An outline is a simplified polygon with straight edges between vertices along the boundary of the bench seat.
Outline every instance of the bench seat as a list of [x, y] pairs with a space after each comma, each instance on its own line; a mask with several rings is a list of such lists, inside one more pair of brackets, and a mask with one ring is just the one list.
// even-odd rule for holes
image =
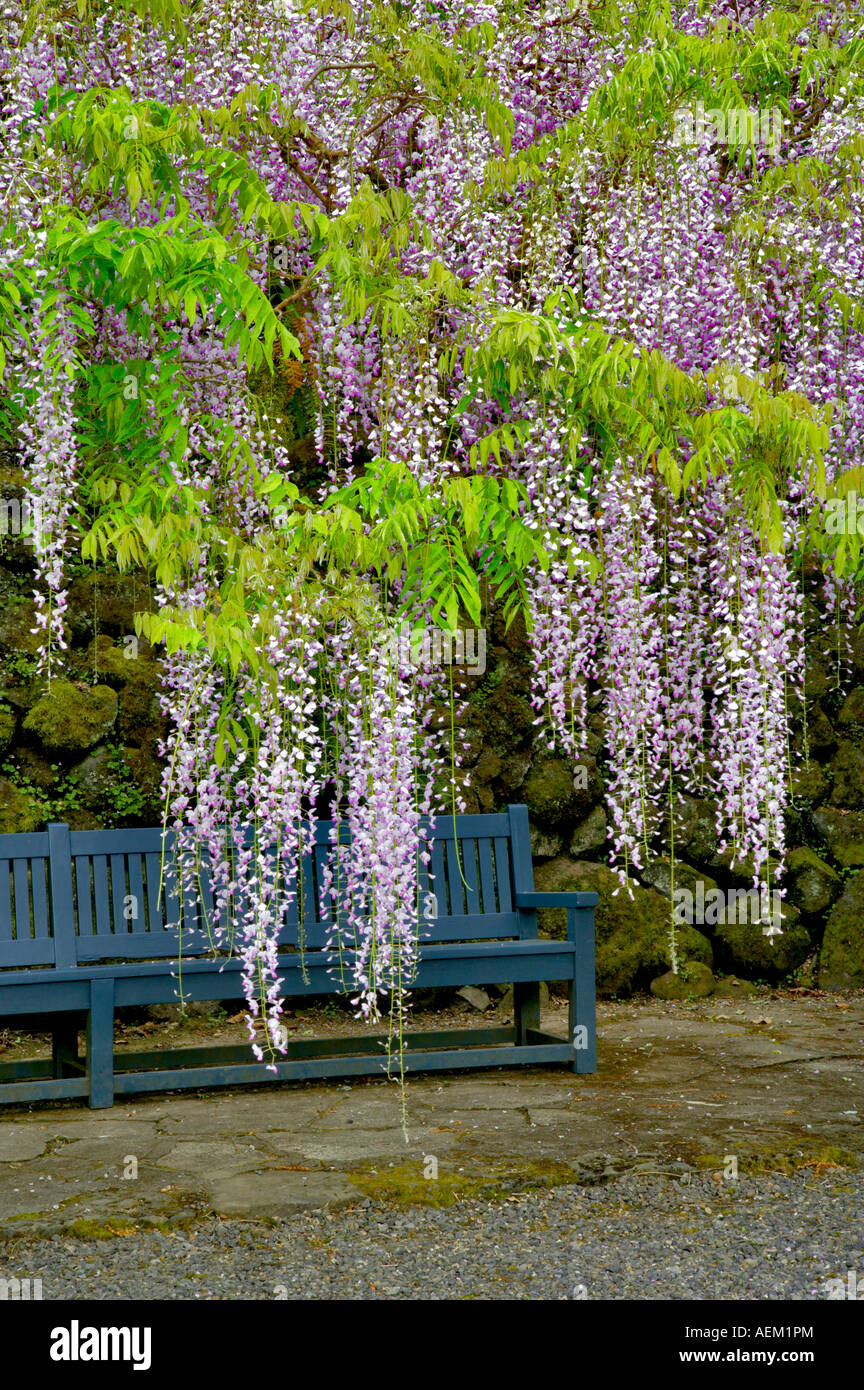
[[[0, 1103], [86, 1097], [93, 1108], [110, 1107], [116, 1095], [251, 1082], [375, 1074], [382, 1070], [381, 1039], [370, 1037], [290, 1043], [274, 1072], [252, 1058], [248, 1046], [158, 1050], [132, 1055], [114, 1051], [114, 1010], [178, 1000], [178, 956], [182, 954], [181, 985], [186, 1001], [242, 1000], [241, 962], [234, 955], [213, 954], [205, 927], [213, 906], [204, 872], [195, 899], [179, 904], [168, 883], [160, 904], [159, 883], [164, 848], [170, 868], [173, 841], [158, 829], [78, 832], [58, 823], [39, 835], [0, 836], [0, 1018], [46, 1019], [53, 1041], [51, 1060], [0, 1064]], [[411, 988], [498, 983], [514, 984], [514, 1026], [406, 1035], [405, 1071], [559, 1062], [585, 1073], [596, 1070], [593, 913], [596, 893], [535, 894], [526, 807], [513, 805], [503, 814], [449, 818], [436, 823], [429, 871], [420, 868], [421, 895], [435, 894], [437, 915], [422, 922], [418, 964]], [[338, 955], [325, 947], [330, 911], [320, 891], [320, 872], [328, 850], [330, 824], [322, 821], [316, 829], [316, 848], [303, 870], [300, 901], [281, 935], [278, 971], [283, 998], [339, 993]], [[539, 984], [553, 979], [570, 983], [569, 1033], [566, 1040], [539, 1032]], [[568, 936], [559, 942], [538, 939], [536, 908], [566, 907]], [[78, 1029], [86, 1022], [86, 1056], [78, 1057]], [[349, 968], [353, 953], [343, 949], [341, 959]]]

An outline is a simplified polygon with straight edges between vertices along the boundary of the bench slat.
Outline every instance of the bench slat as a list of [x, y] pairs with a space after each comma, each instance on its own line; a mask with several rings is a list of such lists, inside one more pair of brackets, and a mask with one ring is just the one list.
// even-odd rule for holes
[[244, 885], [238, 885], [233, 897], [231, 908], [233, 916], [233, 928], [235, 939], [239, 939], [240, 925], [248, 915], [250, 910], [248, 893]]
[[322, 891], [323, 875], [328, 859], [328, 846], [316, 844], [314, 855], [314, 861], [316, 884], [316, 899], [318, 906], [317, 920], [322, 921], [332, 921], [332, 900]]
[[[433, 945], [438, 942], [468, 942], [474, 940], [506, 940], [519, 938], [518, 913], [500, 913], [478, 916], [458, 915], [438, 918], [434, 923], [421, 922], [421, 939], [423, 943]], [[426, 930], [431, 925], [431, 933]]]
[[144, 932], [97, 935], [78, 939], [77, 953], [79, 962], [92, 962], [115, 959], [146, 961], [151, 958], [155, 959], [169, 957], [175, 959], [181, 956], [210, 954], [212, 948], [206, 936], [199, 932], [191, 934], [184, 931], [182, 944], [177, 933], [169, 929], [160, 933]]
[[151, 932], [161, 931], [163, 924], [163, 917], [160, 896], [161, 854], [150, 852], [144, 855], [144, 870], [146, 881], [147, 924]]
[[130, 931], [141, 930], [146, 926], [146, 916], [142, 857], [140, 853], [130, 852], [127, 856], [129, 896], [131, 900], [129, 904], [130, 918]]
[[[24, 969], [31, 966], [54, 965], [55, 959], [54, 939], [46, 940], [21, 939], [9, 942], [0, 940], [0, 968], [12, 967], [16, 969]], [[46, 972], [47, 979], [54, 972]]]
[[75, 896], [69, 825], [64, 823], [51, 823], [48, 830], [50, 865], [50, 885], [51, 919], [54, 941], [54, 962], [57, 969], [66, 969], [74, 966], [76, 962]]
[[41, 858], [31, 860], [31, 879], [32, 891], [34, 938], [39, 939], [51, 939], [51, 923], [48, 899], [47, 861]]
[[497, 904], [495, 895], [494, 870], [492, 855], [492, 845], [490, 839], [485, 838], [477, 840], [478, 857], [480, 872], [481, 896], [481, 909], [483, 913], [491, 913], [497, 911]]
[[211, 868], [209, 859], [201, 865], [200, 880], [202, 912], [201, 927], [207, 937], [215, 941], [222, 931], [222, 924], [217, 916], [215, 894], [213, 888]]
[[183, 927], [185, 932], [196, 932], [200, 929], [199, 918], [199, 903], [196, 879], [190, 873], [190, 881], [183, 884], [182, 899]]
[[11, 861], [17, 858], [47, 858], [49, 854], [49, 840], [48, 831], [39, 832], [8, 834], [0, 836], [0, 860]]
[[107, 856], [96, 853], [91, 859], [93, 879], [93, 894], [95, 910], [95, 921], [94, 930], [98, 933], [110, 932], [111, 927], [107, 865]]
[[[420, 860], [420, 851], [418, 851], [417, 877], [418, 887], [418, 914], [423, 922], [423, 934], [427, 933], [434, 919], [434, 915], [431, 910], [435, 905], [430, 896], [435, 893], [430, 878], [429, 866]], [[421, 845], [421, 850], [425, 847]]]
[[[471, 837], [510, 835], [510, 819], [508, 813], [482, 813], [467, 815], [440, 815], [434, 819], [434, 833], [436, 839], [448, 841], [466, 836]], [[424, 828], [430, 823], [425, 820], [421, 823]]]
[[[163, 832], [158, 826], [145, 828], [107, 829], [70, 832], [73, 856], [109, 855], [118, 853], [162, 854]], [[466, 835], [477, 838], [507, 835], [511, 831], [508, 812], [471, 815], [440, 815], [434, 819], [434, 838], [446, 841]], [[1, 836], [3, 857], [48, 857], [48, 831]], [[315, 843], [320, 844], [330, 843], [331, 821], [317, 821], [315, 829]], [[345, 845], [349, 844], [347, 823], [340, 824], [340, 840]], [[175, 837], [172, 829], [165, 832], [167, 839], [166, 849], [173, 848]], [[424, 834], [432, 823], [429, 818], [423, 818], [421, 825]], [[254, 833], [254, 827], [248, 827], [245, 837], [248, 842]]]
[[28, 860], [17, 858], [13, 862], [13, 877], [14, 889], [16, 937], [20, 940], [32, 939], [31, 922], [30, 899], [28, 880]]
[[285, 885], [285, 890], [289, 897], [289, 904], [285, 918], [285, 925], [290, 926], [299, 924], [300, 916], [296, 872], [288, 872], [286, 868]]
[[[569, 1044], [563, 1039], [555, 1043], [487, 1046], [471, 1048], [459, 1047], [459, 1033], [454, 1031], [452, 1047], [404, 1053], [405, 1073], [532, 1064], [537, 1065], [568, 1061], [570, 1054]], [[119, 1096], [182, 1088], [189, 1089], [211, 1086], [231, 1086], [274, 1079], [266, 1064], [253, 1062], [237, 1065], [215, 1065], [139, 1072], [123, 1071], [115, 1077], [115, 1091]], [[275, 1080], [308, 1080], [347, 1076], [381, 1075], [381, 1049], [368, 1053], [369, 1039], [357, 1039], [358, 1054], [275, 1062]], [[34, 1090], [38, 1086], [69, 1087], [62, 1094], [71, 1095], [76, 1082], [18, 1083], [18, 1093], [23, 1096], [26, 1084]]]
[[[163, 836], [160, 828], [132, 828], [115, 830], [74, 831], [70, 833], [72, 856], [91, 858], [95, 855], [109, 855], [119, 853], [158, 853], [161, 857]], [[168, 831], [169, 843], [173, 843], [173, 832]]]
[[442, 841], [435, 841], [432, 846], [431, 861], [432, 890], [437, 900], [437, 916], [448, 915], [449, 910], [447, 886], [444, 862], [444, 847]]
[[309, 929], [318, 919], [317, 898], [314, 871], [314, 859], [309, 854], [305, 854], [301, 860], [300, 881], [300, 895], [302, 903], [302, 913], [304, 922]]
[[5, 859], [0, 859], [0, 943], [13, 940], [13, 926], [11, 888], [11, 867], [9, 861]]
[[467, 914], [476, 916], [481, 913], [476, 858], [476, 840], [467, 838], [462, 840], [463, 871], [465, 880], [465, 903]]
[[[427, 919], [421, 916], [419, 922], [421, 940], [427, 944], [434, 944], [438, 942], [465, 942], [473, 940], [518, 940], [520, 935], [518, 912], [477, 916], [463, 914]], [[304, 938], [306, 949], [317, 950], [325, 948], [330, 930], [330, 924], [325, 922], [306, 924]], [[298, 947], [298, 932], [296, 926], [285, 926], [280, 934], [280, 947]], [[344, 949], [351, 949], [353, 941], [349, 938], [343, 940]]]
[[164, 862], [164, 871], [162, 905], [163, 929], [176, 928], [180, 920], [180, 907], [178, 887], [178, 873], [176, 861], [172, 855], [166, 854]]
[[463, 876], [463, 855], [461, 845], [457, 839], [445, 841], [445, 856], [447, 864], [450, 899], [450, 916], [461, 914], [465, 911]]
[[497, 891], [499, 911], [508, 912], [513, 909], [513, 904], [511, 892], [511, 864], [509, 850], [509, 839], [496, 837], [494, 841]]
[[83, 936], [93, 934], [94, 928], [92, 906], [91, 860], [81, 855], [75, 861], [76, 905], [77, 909], [78, 933]]
[[[520, 893], [533, 891], [533, 864], [530, 851], [530, 833], [527, 806], [511, 806], [509, 812], [511, 824], [510, 849], [512, 872], [512, 880], [517, 900]], [[538, 933], [536, 913], [532, 911], [522, 911], [520, 915], [521, 921], [521, 936], [526, 937], [536, 937]]]
[[110, 873], [113, 916], [112, 929], [114, 933], [127, 933], [131, 928], [124, 915], [125, 899], [127, 895], [126, 872], [126, 856], [122, 854], [112, 854], [110, 858]]

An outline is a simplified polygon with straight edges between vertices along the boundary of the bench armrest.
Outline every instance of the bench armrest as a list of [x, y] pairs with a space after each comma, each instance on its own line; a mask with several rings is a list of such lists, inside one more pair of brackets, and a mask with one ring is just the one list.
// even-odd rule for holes
[[594, 892], [571, 891], [573, 892], [545, 892], [517, 893], [514, 899], [518, 910], [533, 910], [537, 908], [577, 908], [596, 907], [600, 896]]
[[593, 909], [598, 905], [599, 895], [594, 892], [517, 892], [515, 896], [516, 910], [526, 912], [539, 908], [552, 908], [565, 909], [567, 914], [567, 941], [574, 942], [587, 939], [581, 935], [587, 928], [592, 956], [592, 963], [591, 967], [593, 972], [593, 935], [594, 916]]

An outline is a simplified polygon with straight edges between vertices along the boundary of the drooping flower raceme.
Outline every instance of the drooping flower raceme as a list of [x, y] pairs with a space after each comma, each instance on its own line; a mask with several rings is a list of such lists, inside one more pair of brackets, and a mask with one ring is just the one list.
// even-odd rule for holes
[[20, 426], [27, 469], [26, 505], [32, 522], [37, 584], [34, 594], [36, 609], [36, 630], [41, 639], [39, 663], [50, 679], [53, 664], [66, 647], [64, 625], [67, 603], [64, 562], [68, 526], [75, 500], [76, 464], [76, 428], [74, 401], [76, 371], [75, 334], [60, 297], [48, 315], [35, 312], [32, 333], [35, 349], [23, 384], [29, 398]]

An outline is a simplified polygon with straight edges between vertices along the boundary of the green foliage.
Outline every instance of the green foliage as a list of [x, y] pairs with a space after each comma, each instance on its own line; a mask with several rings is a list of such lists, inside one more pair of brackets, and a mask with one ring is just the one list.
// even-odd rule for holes
[[[293, 306], [322, 278], [337, 290], [344, 320], [376, 326], [384, 337], [427, 335], [441, 312], [472, 294], [439, 256], [406, 194], [356, 151], [390, 113], [443, 116], [468, 128], [482, 118], [500, 149], [470, 193], [489, 210], [519, 196], [540, 207], [574, 166], [598, 158], [605, 181], [616, 179], [626, 161], [641, 178], [674, 177], [675, 150], [667, 139], [681, 108], [698, 102], [727, 114], [762, 98], [788, 116], [792, 95], [808, 94], [814, 119], [834, 93], [861, 93], [863, 38], [838, 47], [830, 31], [805, 47], [792, 42], [823, 9], [812, 0], [773, 11], [749, 33], [734, 31], [706, 5], [708, 32], [700, 38], [676, 30], [669, 0], [651, 0], [625, 19], [615, 2], [596, 2], [573, 11], [573, 22], [623, 36], [625, 57], [576, 119], [515, 154], [511, 150], [513, 123], [488, 62], [497, 38], [492, 24], [464, 26], [449, 38], [433, 26], [419, 29], [392, 3], [364, 3], [365, 24], [375, 38], [339, 72], [354, 114], [345, 124], [347, 148], [337, 149], [274, 87], [254, 78], [224, 106], [207, 107], [189, 93], [174, 104], [133, 99], [127, 87], [96, 85], [81, 94], [56, 85], [32, 105], [29, 155], [40, 169], [47, 155], [84, 171], [67, 202], [42, 205], [47, 255], [59, 280], [44, 304], [46, 342], [53, 343], [56, 317], [69, 315], [77, 335], [76, 409], [81, 481], [77, 517], [83, 559], [146, 567], [165, 586], [185, 577], [207, 549], [214, 573], [207, 613], [165, 611], [140, 619], [140, 630], [169, 648], [204, 648], [232, 670], [258, 661], [255, 623], [267, 624], [269, 586], [308, 584], [311, 595], [366, 626], [377, 621], [370, 584], [402, 585], [400, 613], [418, 599], [431, 603], [433, 619], [452, 631], [461, 610], [479, 621], [478, 558], [509, 621], [525, 600], [521, 574], [529, 563], [547, 564], [545, 548], [521, 519], [526, 495], [503, 476], [526, 435], [525, 403], [540, 396], [565, 412], [575, 469], [585, 437], [594, 440], [601, 470], [628, 456], [661, 479], [673, 496], [724, 473], [767, 546], [783, 546], [780, 505], [787, 477], [806, 475], [817, 497], [826, 495], [823, 460], [831, 417], [769, 375], [755, 380], [728, 363], [688, 376], [657, 352], [643, 353], [586, 317], [577, 292], [561, 289], [539, 311], [493, 310], [485, 341], [444, 340], [438, 374], [468, 380], [451, 422], [476, 397], [495, 402], [503, 418], [470, 452], [468, 475], [447, 474], [436, 497], [423, 491], [402, 464], [380, 458], [322, 505], [304, 498], [224, 419], [202, 418], [220, 483], [205, 493], [189, 481], [192, 388], [181, 354], [180, 327], [213, 327], [238, 352], [265, 435], [274, 436], [275, 358], [301, 357]], [[750, 183], [750, 206], [732, 230], [752, 255], [790, 253], [780, 245], [780, 218], [790, 202], [816, 217], [845, 215], [860, 178], [864, 140], [855, 136], [828, 161], [787, 159]], [[127, 46], [136, 25], [158, 26], [193, 44], [197, 26], [210, 22], [202, 8], [175, 0], [75, 0], [76, 21], [87, 27], [99, 19]], [[0, 382], [21, 349], [32, 288], [24, 271], [12, 264], [0, 287]], [[279, 243], [303, 243], [314, 259], [306, 280], [275, 295], [258, 286], [264, 252]], [[263, 141], [273, 145], [308, 190], [309, 201], [275, 202], [244, 151]], [[97, 359], [91, 304], [120, 312], [141, 343], [139, 354], [123, 362]], [[232, 504], [230, 480], [239, 473], [270, 507], [274, 530], [253, 537]], [[815, 511], [809, 539], [847, 573], [864, 568], [857, 537], [833, 545]], [[58, 48], [74, 42], [62, 0], [37, 0], [27, 23], [56, 23]], [[330, 202], [327, 174], [347, 157], [353, 195], [338, 213]], [[10, 395], [0, 394], [0, 438], [13, 442], [21, 416]], [[205, 182], [211, 199], [206, 222], [194, 214], [184, 191], [190, 178]], [[349, 0], [316, 0], [317, 8], [355, 32], [355, 11]], [[861, 329], [864, 304], [834, 296], [845, 326]], [[738, 126], [727, 151], [730, 167], [746, 165], [747, 143]], [[134, 225], [101, 215], [109, 201], [127, 196]], [[424, 250], [423, 273], [405, 270], [406, 251]], [[507, 4], [508, 22], [530, 24], [519, 5]]]
[[273, 341], [278, 337], [283, 353], [296, 353], [299, 344], [276, 316], [269, 301], [241, 265], [229, 259], [230, 248], [223, 237], [189, 215], [170, 219], [159, 228], [127, 227], [115, 219], [106, 219], [91, 228], [72, 213], [58, 218], [49, 235], [47, 249], [66, 276], [71, 294], [125, 310], [130, 328], [143, 334], [154, 328], [170, 347], [174, 334], [160, 324], [157, 306], [194, 326], [199, 312], [223, 332], [226, 347], [235, 347], [251, 371], [264, 359], [272, 367]]
[[[771, 548], [782, 549], [783, 539], [778, 490], [788, 476], [805, 477], [819, 496], [825, 494], [824, 451], [827, 447], [830, 410], [822, 413], [797, 392], [772, 393], [769, 384], [722, 365], [706, 374], [687, 375], [656, 350], [644, 353], [583, 315], [573, 292], [563, 291], [549, 298], [543, 314], [508, 310], [499, 312], [483, 345], [465, 350], [465, 364], [473, 383], [469, 397], [482, 391], [501, 402], [508, 397], [512, 408], [537, 388], [565, 405], [574, 452], [589, 427], [600, 441], [607, 466], [615, 466], [622, 455], [633, 453], [664, 480], [673, 496], [714, 476], [727, 475], [744, 501], [750, 522]], [[472, 450], [472, 461], [486, 466], [492, 453], [500, 465], [502, 446], [512, 451], [525, 426], [515, 419], [490, 434]], [[693, 442], [691, 456], [682, 467], [677, 437], [682, 435]], [[736, 404], [712, 408], [708, 401], [724, 391]]]
[[[57, 778], [55, 785], [49, 789], [35, 785], [20, 768], [13, 758], [7, 758], [1, 770], [14, 787], [23, 794], [41, 824], [67, 819], [77, 811], [85, 809], [86, 803], [83, 789], [79, 781], [70, 773], [61, 776], [61, 767], [51, 763], [50, 768]], [[104, 800], [112, 815], [122, 820], [133, 819], [140, 815], [145, 805], [144, 793], [135, 781], [119, 744], [108, 743], [110, 779], [105, 789]]]
[[123, 749], [115, 743], [108, 743], [109, 756], [108, 765], [111, 776], [111, 786], [107, 795], [115, 814], [125, 819], [138, 817], [144, 809], [146, 800], [143, 790], [135, 780], [128, 764], [123, 755]]
[[[457, 628], [461, 611], [479, 626], [482, 606], [476, 558], [482, 545], [486, 578], [510, 622], [523, 599], [521, 574], [531, 559], [545, 567], [549, 560], [540, 539], [521, 521], [520, 508], [526, 493], [520, 484], [481, 475], [446, 477], [436, 492], [421, 488], [405, 464], [377, 459], [360, 477], [316, 509], [301, 501], [297, 487], [275, 472], [259, 482], [258, 493], [270, 502], [275, 528], [245, 542], [223, 525], [201, 520], [199, 534], [173, 555], [165, 553], [164, 532], [153, 542], [165, 583], [179, 579], [186, 564], [196, 562], [200, 544], [224, 559], [223, 579], [206, 609], [180, 610], [166, 604], [156, 613], [138, 615], [139, 630], [152, 643], [164, 642], [169, 653], [183, 646], [208, 651], [213, 660], [224, 660], [234, 673], [246, 662], [258, 670], [262, 634], [267, 634], [267, 608], [298, 579], [306, 581], [318, 608], [354, 621], [367, 632], [381, 628], [382, 615], [369, 583], [356, 575], [376, 576], [383, 584], [402, 586], [395, 620], [409, 613], [418, 600], [430, 604], [430, 620], [450, 632]], [[138, 518], [132, 515], [113, 533], [112, 542], [117, 557], [128, 552]]]

